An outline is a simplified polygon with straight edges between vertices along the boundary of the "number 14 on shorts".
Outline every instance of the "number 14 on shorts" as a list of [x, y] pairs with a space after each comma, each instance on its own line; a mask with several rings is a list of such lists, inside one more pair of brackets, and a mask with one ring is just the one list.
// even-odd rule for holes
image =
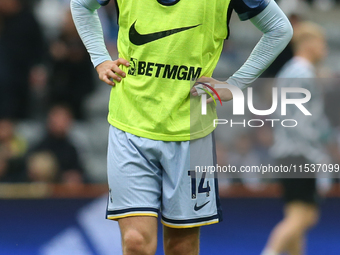
[[192, 177], [191, 178], [191, 195], [192, 199], [196, 199], [197, 197], [197, 191], [199, 195], [201, 193], [206, 193], [206, 197], [209, 197], [211, 188], [210, 189], [209, 181], [206, 182], [206, 187], [204, 187], [204, 184], [206, 176], [206, 172], [203, 172], [201, 178], [200, 177], [198, 188], [197, 187], [197, 175], [196, 171], [192, 170], [190, 171], [188, 171], [188, 176]]

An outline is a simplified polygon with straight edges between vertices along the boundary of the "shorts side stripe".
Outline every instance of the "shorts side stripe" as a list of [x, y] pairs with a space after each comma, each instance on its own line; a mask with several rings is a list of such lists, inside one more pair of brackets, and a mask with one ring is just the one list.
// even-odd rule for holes
[[206, 222], [210, 221], [215, 220], [219, 221], [219, 215], [216, 214], [216, 215], [194, 219], [182, 220], [177, 220], [169, 219], [163, 216], [162, 217], [162, 221], [169, 224], [175, 224], [173, 225], [180, 224], [193, 224], [193, 225], [197, 223], [200, 224], [198, 223]]
[[217, 220], [212, 220], [214, 221], [204, 222], [205, 223], [189, 224], [185, 225], [171, 224], [166, 223], [163, 221], [161, 221], [163, 225], [168, 227], [180, 229], [187, 228], [199, 227], [213, 224], [220, 222]]
[[151, 216], [158, 217], [158, 209], [152, 208], [128, 208], [130, 209], [115, 210], [113, 211], [107, 210], [106, 217], [108, 219], [116, 219], [133, 216]]
[[107, 219], [114, 220], [120, 219], [123, 218], [135, 216], [135, 217], [138, 216], [145, 216], [156, 217], [157, 219], [158, 215], [159, 214], [153, 213], [147, 213], [139, 212], [135, 212], [133, 213], [129, 213], [118, 215], [113, 216], [109, 215], [108, 214]]
[[189, 220], [173, 220], [167, 219], [164, 217], [162, 217], [162, 221], [161, 219], [162, 224], [168, 227], [177, 228], [187, 228], [198, 227], [206, 225], [214, 224], [219, 222], [218, 215], [214, 215], [216, 216], [202, 218]]
[[[223, 214], [221, 205], [220, 201], [219, 192], [218, 179], [218, 175], [216, 171], [214, 174], [215, 193], [217, 210], [219, 221], [220, 222], [224, 221], [223, 220]], [[213, 150], [213, 165], [216, 166], [217, 164], [217, 159], [216, 146], [215, 133], [213, 130], [212, 134]]]

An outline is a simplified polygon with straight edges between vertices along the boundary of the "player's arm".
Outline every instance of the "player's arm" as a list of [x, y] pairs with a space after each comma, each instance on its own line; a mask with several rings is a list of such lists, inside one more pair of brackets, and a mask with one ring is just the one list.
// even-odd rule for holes
[[[241, 20], [245, 20], [249, 18], [256, 28], [263, 32], [263, 35], [257, 44], [249, 57], [242, 67], [231, 76], [227, 81], [230, 84], [237, 86], [242, 89], [244, 89], [254, 82], [270, 65], [277, 57], [287, 45], [291, 39], [293, 34], [293, 29], [287, 17], [273, 0], [258, 0], [256, 1], [243, 0], [239, 1], [235, 1], [235, 9], [238, 13]], [[244, 6], [248, 2], [259, 2], [259, 7], [252, 9], [248, 8], [246, 12], [242, 13], [242, 9], [246, 9]], [[257, 8], [261, 9], [261, 5], [267, 5], [260, 13], [252, 17], [256, 12]], [[241, 6], [242, 2], [243, 6]]]
[[71, 0], [70, 6], [74, 22], [79, 34], [91, 57], [91, 60], [98, 73], [100, 79], [108, 84], [113, 86], [115, 83], [111, 79], [119, 82], [123, 76], [123, 78], [127, 75], [118, 67], [121, 65], [129, 66], [129, 61], [120, 58], [114, 61], [113, 62], [110, 56], [105, 45], [102, 27], [98, 15], [97, 10], [103, 5], [107, 4], [110, 0]]
[[[235, 85], [243, 90], [253, 83], [269, 66], [287, 45], [292, 38], [293, 30], [287, 17], [277, 5], [274, 0], [238, 0], [232, 2], [234, 6], [233, 7], [238, 14], [241, 20], [245, 20], [249, 19], [259, 30], [263, 32], [263, 35], [242, 67], [233, 74], [227, 81], [228, 84]], [[227, 101], [232, 99], [232, 95], [230, 91], [224, 88], [225, 89], [217, 89], [217, 92], [221, 95], [222, 100]], [[209, 82], [212, 86], [218, 82], [211, 78], [204, 77], [204, 82]], [[192, 94], [197, 95], [196, 89], [192, 89]], [[209, 99], [208, 99], [208, 103], [214, 101]]]

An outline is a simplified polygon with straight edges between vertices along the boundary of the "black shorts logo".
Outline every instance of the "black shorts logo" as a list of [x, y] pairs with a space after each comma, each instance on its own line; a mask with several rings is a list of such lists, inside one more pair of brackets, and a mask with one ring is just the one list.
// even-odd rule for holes
[[199, 206], [197, 206], [197, 203], [195, 204], [194, 209], [195, 211], [199, 211], [200, 210], [210, 202], [211, 201], [207, 201], [207, 202]]

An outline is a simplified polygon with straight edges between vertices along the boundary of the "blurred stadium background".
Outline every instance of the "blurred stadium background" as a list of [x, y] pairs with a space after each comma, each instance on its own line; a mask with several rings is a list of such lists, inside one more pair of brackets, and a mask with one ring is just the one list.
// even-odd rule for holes
[[[0, 255], [41, 254], [45, 255], [70, 254], [120, 254], [120, 238], [117, 223], [104, 220], [106, 202], [106, 156], [108, 125], [106, 118], [110, 87], [99, 81], [84, 47], [77, 34], [70, 15], [69, 0], [0, 0]], [[247, 178], [221, 179], [220, 191], [225, 220], [220, 224], [202, 229], [201, 254], [251, 255], [260, 253], [272, 228], [282, 217], [282, 202], [280, 198], [280, 187], [273, 179]], [[293, 22], [308, 20], [318, 23], [325, 29], [329, 46], [329, 55], [319, 71], [321, 77], [335, 80], [329, 86], [324, 88], [326, 114], [331, 123], [334, 140], [328, 147], [334, 163], [340, 164], [340, 87], [337, 80], [340, 76], [340, 6], [338, 1], [328, 0], [300, 1], [296, 0], [283, 0], [280, 5]], [[335, 174], [326, 179], [320, 179], [319, 188], [324, 198], [321, 204], [321, 222], [309, 234], [307, 255], [340, 255], [340, 225], [339, 221], [340, 199], [339, 174]], [[268, 151], [272, 142], [271, 129], [260, 129], [253, 132], [239, 132], [227, 134], [225, 143], [218, 145], [218, 153], [221, 164], [239, 161], [249, 165], [255, 165], [259, 162], [274, 162]], [[226, 41], [224, 50], [214, 75], [216, 79], [230, 76], [245, 60], [261, 35], [253, 28], [251, 22], [240, 22], [235, 14], [232, 18], [230, 39]], [[117, 57], [116, 41], [117, 27], [115, 5], [110, 4], [99, 10], [108, 48], [113, 58]], [[288, 48], [262, 77], [273, 77], [284, 62], [292, 56]], [[265, 94], [269, 88], [262, 86], [254, 89], [258, 95]], [[161, 233], [159, 229], [159, 245], [157, 254], [162, 254]]]

